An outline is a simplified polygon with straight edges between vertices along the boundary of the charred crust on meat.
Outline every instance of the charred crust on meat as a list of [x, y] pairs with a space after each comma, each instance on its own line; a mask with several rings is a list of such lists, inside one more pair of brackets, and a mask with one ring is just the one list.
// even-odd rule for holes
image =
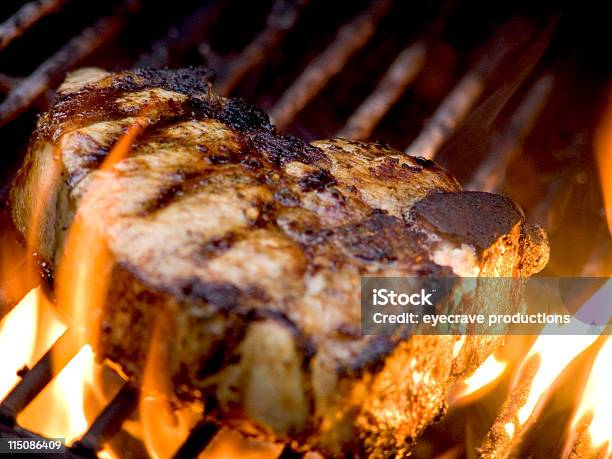
[[251, 133], [259, 130], [272, 131], [272, 127], [268, 115], [264, 112], [243, 100], [239, 98], [231, 98], [223, 105], [222, 120], [236, 130], [246, 133]]
[[[178, 71], [148, 69], [122, 73], [110, 78], [108, 85], [100, 88], [87, 86], [75, 92], [59, 93], [52, 109], [39, 124], [38, 136], [42, 139], [47, 138], [55, 140], [57, 136], [62, 134], [61, 124], [77, 119], [81, 123], [91, 122], [102, 119], [117, 119], [128, 115], [125, 111], [120, 110], [116, 102], [122, 95], [139, 90], [159, 88], [177, 92], [187, 96], [185, 101], [163, 101], [168, 107], [154, 124], [165, 123], [191, 119], [213, 119], [224, 123], [244, 136], [245, 142], [253, 150], [267, 159], [277, 167], [292, 161], [301, 161], [307, 164], [329, 164], [326, 156], [320, 149], [308, 144], [296, 137], [279, 135], [272, 126], [266, 113], [240, 99], [224, 99], [218, 98], [210, 93], [210, 71], [203, 67]], [[253, 162], [250, 167], [259, 167], [258, 163]]]
[[471, 244], [481, 250], [488, 248], [501, 237], [506, 234], [517, 224], [521, 222], [523, 217], [520, 211], [512, 201], [505, 197], [495, 194], [480, 192], [463, 191], [452, 193], [432, 193], [415, 203], [410, 212], [411, 216], [425, 221], [439, 231], [459, 240]]
[[312, 172], [308, 173], [299, 179], [298, 183], [300, 187], [303, 192], [317, 191], [319, 192], [323, 191], [327, 188], [337, 183], [335, 178], [330, 174], [330, 172], [324, 169], [320, 169]]
[[292, 136], [281, 136], [272, 131], [256, 131], [253, 135], [249, 136], [250, 143], [253, 148], [266, 156], [272, 165], [279, 167], [292, 161], [299, 161], [305, 164], [313, 165], [321, 163], [328, 165], [329, 160], [323, 152], [318, 148], [305, 143], [296, 137]]
[[339, 366], [337, 369], [338, 374], [345, 376], [356, 376], [361, 374], [365, 371], [377, 372], [384, 366], [385, 360], [384, 358], [390, 354], [397, 347], [397, 339], [390, 336], [381, 336], [370, 337], [364, 349], [352, 359], [350, 365], [344, 366]]
[[160, 88], [188, 95], [197, 95], [209, 92], [210, 86], [214, 80], [215, 76], [213, 69], [203, 66], [179, 69], [163, 69], [143, 68], [117, 74], [111, 78], [111, 86], [127, 93], [146, 88]]
[[426, 254], [419, 246], [418, 242], [420, 237], [417, 233], [413, 233], [403, 221], [397, 217], [389, 215], [383, 210], [375, 209], [370, 215], [361, 221], [338, 228], [333, 236], [349, 255], [365, 262], [372, 262], [389, 263], [404, 259], [412, 260], [419, 255], [425, 260]]
[[424, 168], [431, 168], [435, 166], [434, 162], [428, 159], [421, 156], [416, 156], [412, 157], [416, 163], [420, 166]]

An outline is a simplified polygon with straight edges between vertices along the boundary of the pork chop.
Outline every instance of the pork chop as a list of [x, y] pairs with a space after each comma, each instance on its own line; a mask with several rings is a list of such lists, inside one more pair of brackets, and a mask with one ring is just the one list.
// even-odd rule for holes
[[[38, 256], [57, 268], [70, 224], [77, 215], [102, 237], [110, 255], [110, 278], [97, 342], [93, 343], [98, 359], [111, 361], [138, 384], [142, 381], [153, 334], [163, 350], [164, 366], [174, 404], [201, 406], [211, 419], [250, 434], [332, 454], [399, 456], [407, 453], [411, 441], [443, 410], [446, 391], [451, 383], [470, 374], [501, 342], [498, 336], [470, 336], [460, 341], [458, 336], [362, 336], [360, 332], [360, 280], [362, 276], [509, 276], [523, 278], [540, 270], [547, 261], [548, 245], [541, 229], [527, 224], [520, 209], [507, 198], [489, 193], [463, 192], [454, 176], [427, 159], [408, 156], [383, 144], [336, 139], [307, 143], [295, 137], [279, 135], [263, 112], [238, 99], [221, 98], [211, 93], [207, 69], [141, 70], [110, 73], [97, 69], [83, 69], [71, 74], [60, 88], [54, 106], [40, 118], [28, 154], [11, 191], [12, 216], [21, 233], [28, 235], [35, 217], [40, 228], [34, 242]], [[128, 155], [106, 168], [100, 168], [111, 150], [130, 127], [144, 120], [144, 127], [131, 143]], [[106, 191], [85, 202], [83, 197], [96, 186]], [[506, 308], [516, 307], [520, 297], [509, 292]], [[58, 177], [49, 188], [42, 186], [54, 172]], [[41, 213], [34, 210], [41, 199], [47, 199]]]

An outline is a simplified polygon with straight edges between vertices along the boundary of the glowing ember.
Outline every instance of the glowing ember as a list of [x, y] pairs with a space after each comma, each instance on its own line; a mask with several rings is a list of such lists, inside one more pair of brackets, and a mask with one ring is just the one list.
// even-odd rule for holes
[[609, 387], [610, 371], [610, 366], [612, 363], [612, 339], [607, 337], [593, 364], [585, 390], [571, 427], [575, 429], [577, 424], [585, 415], [592, 414], [592, 418], [588, 427], [591, 441], [595, 447], [599, 447], [608, 441], [607, 452], [612, 453], [612, 413], [609, 408], [612, 407], [612, 392]]
[[33, 354], [35, 347], [38, 314], [37, 313], [37, 303], [38, 289], [33, 289], [26, 296], [0, 323], [0, 349], [11, 349], [11, 352], [4, 352], [0, 361], [0, 398], [5, 396], [18, 381], [17, 372], [26, 364], [30, 366], [33, 364]]

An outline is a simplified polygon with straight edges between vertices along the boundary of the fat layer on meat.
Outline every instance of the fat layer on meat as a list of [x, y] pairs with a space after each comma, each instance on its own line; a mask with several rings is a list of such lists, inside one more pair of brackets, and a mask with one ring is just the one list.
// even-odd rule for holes
[[[154, 335], [175, 404], [203, 405], [210, 418], [252, 435], [284, 441], [338, 455], [403, 456], [413, 439], [443, 410], [445, 393], [450, 383], [471, 373], [499, 343], [499, 337], [469, 336], [459, 348], [456, 336], [415, 336], [406, 339], [360, 335], [360, 276], [527, 276], [541, 269], [547, 258], [547, 244], [541, 229], [527, 225], [518, 206], [500, 195], [462, 191], [453, 176], [429, 160], [411, 157], [385, 145], [340, 139], [306, 142], [277, 134], [264, 113], [239, 99], [220, 98], [211, 93], [206, 69], [150, 70], [110, 73], [97, 69], [83, 69], [71, 74], [59, 90], [55, 105], [40, 118], [28, 154], [11, 191], [13, 219], [23, 235], [28, 235], [35, 215], [39, 230], [34, 244], [40, 257], [54, 266], [59, 262], [68, 229], [76, 214], [102, 237], [110, 253], [110, 280], [97, 343], [93, 343], [98, 359], [111, 361], [136, 382], [141, 382]], [[138, 119], [145, 127], [132, 144], [128, 155], [108, 168], [100, 168], [109, 151]], [[97, 186], [106, 191], [84, 204], [83, 196]], [[518, 295], [508, 292], [506, 308], [516, 306]], [[46, 199], [42, 212], [34, 210], [42, 199]]]

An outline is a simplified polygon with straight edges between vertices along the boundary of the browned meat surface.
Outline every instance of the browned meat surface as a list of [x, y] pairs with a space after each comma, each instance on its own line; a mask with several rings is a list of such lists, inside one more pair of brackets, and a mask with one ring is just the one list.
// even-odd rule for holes
[[[495, 337], [468, 337], [460, 346], [455, 336], [415, 336], [407, 340], [360, 335], [359, 276], [527, 276], [544, 266], [548, 248], [540, 229], [526, 226], [521, 212], [511, 201], [498, 195], [464, 192], [450, 174], [429, 160], [407, 156], [382, 144], [337, 139], [309, 143], [277, 134], [264, 113], [237, 99], [222, 99], [210, 93], [205, 69], [111, 73], [85, 68], [72, 74], [60, 89], [55, 106], [41, 118], [11, 195], [14, 222], [26, 235], [46, 180], [56, 171], [60, 179], [49, 191], [35, 245], [40, 256], [57, 266], [68, 226], [76, 214], [102, 235], [111, 257], [111, 278], [98, 343], [93, 343], [99, 358], [111, 360], [137, 382], [142, 378], [151, 336], [156, 328], [175, 402], [197, 406], [203, 402], [210, 417], [250, 434], [286, 441], [332, 453], [405, 455], [410, 442], [443, 408], [447, 386], [473, 371], [500, 341]], [[147, 119], [146, 128], [133, 142], [128, 156], [107, 169], [99, 170], [108, 152], [138, 117]], [[106, 191], [83, 206], [83, 195], [94, 186]], [[508, 295], [508, 307], [516, 306], [517, 296]]]

